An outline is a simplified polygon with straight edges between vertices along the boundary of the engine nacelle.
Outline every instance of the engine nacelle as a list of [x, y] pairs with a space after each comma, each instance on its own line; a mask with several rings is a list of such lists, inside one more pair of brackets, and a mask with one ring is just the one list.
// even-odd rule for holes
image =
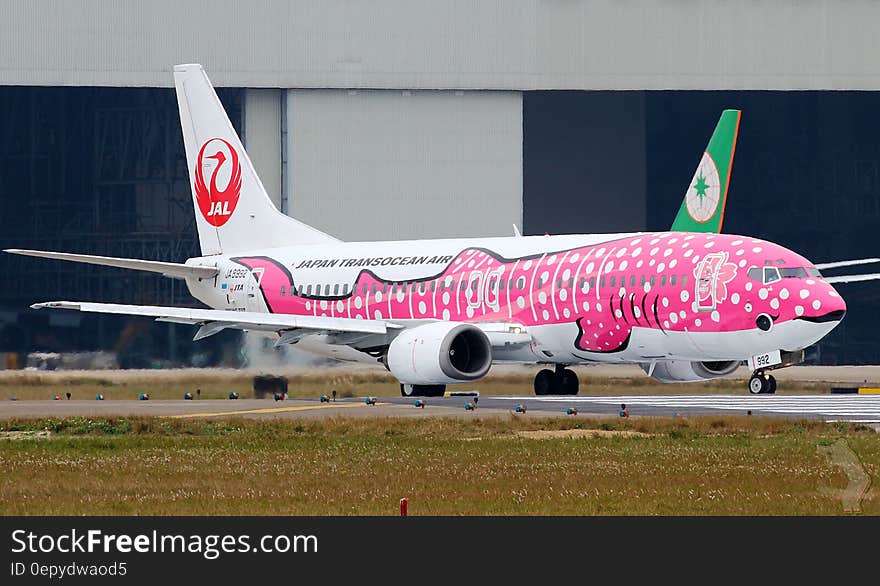
[[[741, 361], [715, 361], [695, 362], [676, 360], [657, 362], [651, 375], [654, 379], [664, 383], [685, 382], [694, 382], [708, 380], [724, 376], [733, 373], [740, 365]], [[642, 367], [646, 373], [650, 371], [650, 365], [643, 364]]]
[[422, 385], [458, 383], [480, 379], [487, 374], [492, 362], [491, 345], [485, 333], [473, 325], [454, 322], [435, 322], [405, 330], [392, 340], [386, 356], [388, 369], [401, 383]]

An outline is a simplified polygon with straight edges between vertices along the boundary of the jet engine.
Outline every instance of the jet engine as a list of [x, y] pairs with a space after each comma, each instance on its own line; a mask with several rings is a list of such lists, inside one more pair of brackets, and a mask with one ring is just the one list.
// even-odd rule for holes
[[474, 325], [454, 322], [435, 322], [405, 330], [392, 340], [386, 355], [386, 363], [389, 370], [403, 384], [431, 385], [453, 383], [476, 380], [485, 376], [491, 366], [492, 358], [491, 345], [485, 333]]
[[733, 373], [740, 365], [742, 361], [713, 361], [695, 362], [676, 360], [657, 362], [652, 373], [649, 364], [643, 364], [642, 368], [654, 379], [664, 383], [685, 382], [693, 382], [713, 379]]

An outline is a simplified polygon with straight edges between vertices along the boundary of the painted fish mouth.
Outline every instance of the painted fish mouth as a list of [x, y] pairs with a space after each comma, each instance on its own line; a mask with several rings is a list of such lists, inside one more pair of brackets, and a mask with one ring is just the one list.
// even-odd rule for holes
[[795, 318], [797, 319], [815, 323], [824, 323], [836, 321], [841, 321], [845, 315], [846, 311], [842, 309], [840, 310], [835, 310], [819, 316], [802, 316]]

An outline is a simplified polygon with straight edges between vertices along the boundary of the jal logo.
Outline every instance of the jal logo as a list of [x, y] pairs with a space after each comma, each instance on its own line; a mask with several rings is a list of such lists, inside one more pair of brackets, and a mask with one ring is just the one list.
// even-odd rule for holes
[[199, 208], [204, 218], [213, 226], [220, 227], [228, 221], [234, 211], [240, 196], [242, 183], [241, 168], [236, 150], [223, 138], [211, 138], [203, 144], [198, 154], [194, 187]]

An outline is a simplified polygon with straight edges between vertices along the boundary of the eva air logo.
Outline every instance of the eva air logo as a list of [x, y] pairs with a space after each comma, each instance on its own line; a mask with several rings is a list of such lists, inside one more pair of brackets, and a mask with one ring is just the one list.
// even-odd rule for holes
[[704, 152], [703, 156], [692, 180], [686, 195], [686, 206], [688, 213], [693, 220], [700, 223], [706, 222], [714, 216], [720, 201], [721, 186], [717, 167], [708, 152]]

